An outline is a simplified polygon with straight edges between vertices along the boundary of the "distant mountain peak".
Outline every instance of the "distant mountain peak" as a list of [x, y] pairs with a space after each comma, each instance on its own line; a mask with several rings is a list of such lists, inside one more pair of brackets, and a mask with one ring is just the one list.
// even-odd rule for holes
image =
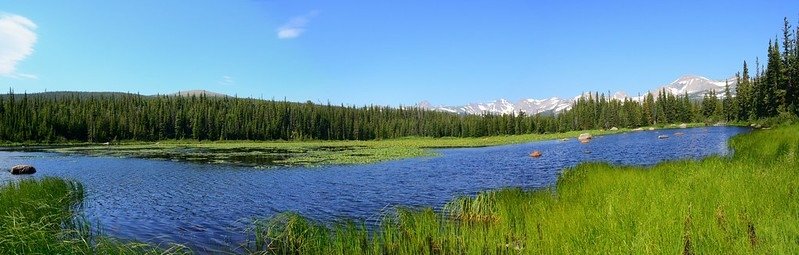
[[[574, 101], [593, 94], [596, 92], [586, 92], [569, 99], [562, 99], [558, 97], [552, 97], [544, 99], [536, 99], [534, 98], [522, 99], [515, 103], [508, 101], [507, 99], [501, 98], [494, 101], [482, 103], [471, 103], [466, 105], [456, 106], [433, 106], [429, 102], [425, 101], [420, 102], [416, 107], [462, 114], [514, 114], [522, 112], [526, 114], [553, 113], [558, 113], [570, 109]], [[725, 80], [714, 80], [698, 75], [684, 75], [670, 83], [649, 92], [656, 94], [663, 90], [667, 92], [678, 96], [687, 94], [692, 98], [700, 98], [710, 91], [715, 90], [719, 96], [723, 96], [722, 92], [727, 82], [734, 95], [735, 87], [738, 81], [733, 78]], [[645, 97], [640, 95], [635, 97], [631, 97], [626, 93], [622, 91], [618, 91], [605, 97], [612, 99], [623, 100], [627, 98], [637, 101], [640, 101]]]
[[725, 80], [712, 80], [702, 76], [691, 75], [687, 75], [679, 78], [671, 83], [662, 87], [668, 92], [677, 95], [689, 94], [689, 96], [696, 96], [697, 94], [702, 95], [712, 90], [719, 92], [724, 90], [726, 84], [728, 84], [732, 90], [737, 84], [737, 80], [733, 78]]

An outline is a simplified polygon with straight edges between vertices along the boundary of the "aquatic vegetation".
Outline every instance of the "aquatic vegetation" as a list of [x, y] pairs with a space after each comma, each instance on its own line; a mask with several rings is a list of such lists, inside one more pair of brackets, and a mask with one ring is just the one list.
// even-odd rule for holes
[[313, 222], [291, 213], [279, 215], [269, 221], [257, 223], [252, 235], [256, 241], [247, 246], [254, 252], [283, 254], [556, 254], [627, 254], [631, 253], [706, 254], [755, 253], [799, 254], [799, 170], [799, 125], [755, 132], [733, 138], [730, 143], [735, 152], [733, 157], [712, 157], [697, 161], [683, 160], [662, 163], [650, 168], [615, 166], [597, 163], [583, 164], [564, 172], [555, 187], [539, 190], [525, 190], [514, 188], [483, 192], [473, 197], [455, 198], [442, 211], [399, 209], [395, 215], [387, 215], [375, 230], [369, 231], [361, 224], [348, 222], [325, 225]]
[[[125, 157], [133, 157], [172, 160], [206, 163], [217, 163], [260, 167], [281, 166], [312, 166], [336, 164], [361, 164], [415, 157], [436, 155], [433, 148], [479, 147], [566, 138], [576, 138], [581, 132], [576, 131], [556, 134], [533, 134], [483, 137], [479, 138], [445, 138], [411, 137], [385, 140], [351, 141], [235, 141], [201, 142], [187, 140], [173, 141], [164, 141], [156, 143], [136, 143], [128, 144], [51, 148], [45, 150], [56, 152]], [[607, 130], [581, 131], [599, 135], [604, 135], [630, 131], [625, 129], [611, 131]]]

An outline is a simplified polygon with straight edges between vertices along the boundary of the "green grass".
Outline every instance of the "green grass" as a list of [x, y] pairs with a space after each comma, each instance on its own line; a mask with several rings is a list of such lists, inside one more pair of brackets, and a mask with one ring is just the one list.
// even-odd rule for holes
[[181, 254], [189, 252], [184, 248], [180, 246], [172, 246], [161, 249], [147, 244], [131, 242], [124, 242], [93, 234], [90, 225], [80, 217], [80, 211], [84, 195], [83, 187], [80, 183], [54, 178], [43, 178], [38, 180], [34, 179], [29, 179], [12, 182], [0, 183], [0, 254]]
[[324, 225], [307, 220], [296, 214], [282, 214], [270, 220], [257, 222], [249, 249], [254, 252], [284, 254], [799, 254], [799, 125], [759, 131], [733, 138], [730, 143], [735, 152], [733, 157], [712, 157], [697, 161], [682, 160], [663, 163], [650, 168], [614, 166], [606, 164], [583, 164], [565, 171], [553, 188], [529, 191], [515, 188], [484, 192], [474, 197], [461, 197], [450, 202], [443, 211], [400, 209], [394, 216], [386, 216], [376, 231], [367, 231], [362, 224], [350, 222]]
[[630, 131], [625, 129], [615, 130], [601, 130], [577, 131], [553, 134], [534, 134], [484, 137], [478, 138], [443, 138], [411, 137], [396, 139], [360, 141], [230, 141], [200, 142], [191, 140], [165, 141], [154, 143], [144, 143], [138, 142], [125, 144], [86, 146], [49, 149], [56, 152], [129, 157], [155, 158], [212, 163], [226, 163], [256, 166], [286, 165], [291, 166], [312, 166], [336, 164], [362, 164], [407, 158], [435, 155], [434, 148], [480, 147], [567, 138], [574, 139], [581, 133], [588, 132], [594, 135], [604, 135]]

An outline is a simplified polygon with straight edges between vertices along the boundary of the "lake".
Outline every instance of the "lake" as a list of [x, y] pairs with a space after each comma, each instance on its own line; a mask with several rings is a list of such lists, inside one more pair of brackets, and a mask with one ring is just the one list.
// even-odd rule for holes
[[[373, 223], [398, 206], [439, 208], [458, 195], [473, 195], [480, 191], [505, 187], [541, 188], [553, 185], [562, 170], [582, 162], [600, 161], [628, 165], [652, 165], [665, 160], [693, 158], [730, 154], [726, 140], [749, 129], [735, 127], [706, 127], [701, 128], [642, 131], [596, 137], [588, 144], [581, 144], [576, 139], [534, 142], [521, 144], [479, 148], [441, 149], [439, 156], [407, 159], [367, 165], [333, 166], [310, 168], [296, 167], [265, 169], [217, 164], [205, 164], [146, 159], [83, 156], [53, 153], [0, 151], [0, 167], [7, 168], [15, 164], [32, 164], [40, 171], [32, 176], [14, 176], [0, 170], [0, 182], [22, 178], [37, 178], [45, 176], [55, 176], [81, 181], [86, 188], [85, 215], [92, 223], [102, 227], [102, 233], [112, 236], [154, 243], [183, 243], [200, 252], [238, 246], [246, 237], [245, 231], [254, 218], [265, 218], [280, 212], [294, 211], [315, 220], [326, 222], [344, 218], [358, 219]], [[533, 159], [528, 155], [534, 150], [542, 151], [543, 157]], [[658, 139], [658, 135], [669, 135], [668, 139]]]

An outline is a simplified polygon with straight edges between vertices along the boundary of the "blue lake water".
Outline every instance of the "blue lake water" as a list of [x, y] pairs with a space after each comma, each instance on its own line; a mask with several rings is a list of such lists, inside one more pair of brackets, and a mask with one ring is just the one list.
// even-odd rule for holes
[[[428, 206], [439, 208], [456, 196], [475, 194], [480, 191], [505, 187], [539, 188], [553, 185], [562, 170], [582, 162], [597, 161], [628, 165], [651, 165], [669, 159], [701, 158], [710, 155], [725, 155], [729, 153], [727, 141], [730, 137], [749, 130], [735, 127], [707, 127], [701, 128], [644, 131], [595, 137], [589, 144], [581, 144], [576, 139], [534, 142], [522, 144], [479, 148], [441, 149], [439, 156], [408, 159], [365, 165], [306, 168], [298, 167], [271, 169], [260, 169], [217, 164], [205, 164], [129, 158], [98, 157], [32, 152], [0, 152], [0, 167], [6, 168], [16, 164], [32, 164], [40, 171], [32, 176], [14, 176], [0, 170], [0, 182], [22, 178], [39, 178], [45, 176], [56, 176], [81, 181], [86, 188], [85, 216], [103, 229], [103, 233], [116, 237], [155, 243], [183, 243], [198, 251], [209, 251], [237, 246], [246, 238], [245, 231], [254, 218], [265, 218], [280, 212], [294, 211], [313, 219], [325, 222], [343, 218], [359, 219], [374, 222], [397, 206], [421, 207]], [[534, 150], [542, 151], [543, 157], [533, 159], [528, 155]], [[658, 139], [658, 135], [668, 135], [669, 139]]]

